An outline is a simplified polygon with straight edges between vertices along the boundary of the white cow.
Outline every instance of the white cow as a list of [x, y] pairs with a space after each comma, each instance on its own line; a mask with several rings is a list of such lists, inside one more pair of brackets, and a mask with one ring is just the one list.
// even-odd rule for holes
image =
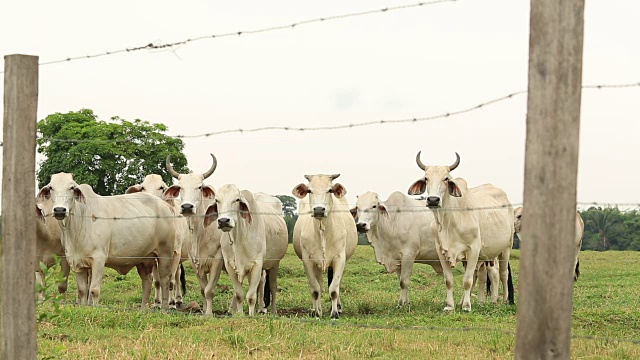
[[[178, 258], [178, 262], [171, 265], [175, 275], [171, 279], [170, 285], [169, 304], [172, 307], [180, 308], [182, 304], [183, 296], [186, 292], [185, 274], [182, 262], [188, 259], [188, 248], [185, 239], [188, 235], [188, 229], [185, 217], [180, 216], [174, 220], [175, 231], [176, 235], [174, 249], [174, 260]], [[143, 183], [130, 186], [125, 193], [128, 194], [143, 192], [151, 194], [160, 198], [164, 198], [164, 192], [169, 188], [163, 180], [161, 176], [156, 174], [146, 175]], [[161, 297], [161, 291], [157, 266], [154, 267], [152, 274], [154, 282], [155, 292], [155, 301], [159, 304]], [[174, 214], [180, 214], [180, 205], [178, 200], [166, 200], [174, 209]]]
[[376, 192], [367, 192], [357, 197], [356, 207], [351, 211], [356, 219], [358, 232], [367, 234], [367, 238], [374, 249], [377, 262], [383, 265], [388, 273], [396, 272], [399, 280], [401, 290], [398, 305], [401, 306], [409, 303], [408, 290], [414, 262], [430, 264], [438, 274], [443, 272], [435, 246], [435, 239], [431, 231], [431, 224], [434, 219], [432, 212], [426, 208], [426, 202], [414, 199], [399, 192], [393, 192], [385, 202], [380, 200]]
[[[408, 193], [413, 196], [427, 192], [427, 206], [434, 211], [435, 219], [431, 229], [436, 236], [436, 245], [444, 273], [447, 292], [445, 311], [454, 311], [453, 288], [454, 282], [452, 270], [459, 260], [466, 260], [466, 267], [463, 279], [464, 291], [461, 308], [465, 311], [472, 311], [470, 298], [474, 275], [479, 261], [499, 259], [499, 271], [504, 291], [503, 302], [509, 301], [508, 280], [508, 263], [514, 235], [513, 210], [505, 192], [490, 183], [469, 189], [465, 180], [461, 178], [453, 179], [450, 174], [459, 164], [460, 158], [456, 152], [456, 162], [450, 166], [425, 166], [420, 159], [420, 151], [415, 158], [418, 165], [425, 172], [425, 176], [410, 186]], [[497, 285], [492, 290], [492, 303], [497, 301]]]
[[166, 166], [170, 175], [177, 179], [178, 183], [168, 188], [163, 195], [165, 199], [170, 200], [181, 197], [180, 213], [186, 217], [189, 234], [188, 239], [189, 256], [193, 268], [199, 281], [204, 300], [205, 315], [209, 316], [213, 315], [212, 306], [213, 298], [218, 280], [224, 264], [220, 243], [221, 231], [215, 227], [204, 228], [203, 217], [209, 205], [214, 204], [215, 190], [212, 186], [204, 184], [204, 180], [213, 174], [217, 166], [217, 159], [211, 154], [213, 162], [211, 168], [203, 174], [179, 174], [172, 167], [169, 156], [166, 161]]
[[[171, 272], [171, 264], [174, 251], [175, 233], [170, 220], [175, 217], [170, 205], [152, 195], [143, 193], [131, 195], [101, 196], [93, 192], [92, 188], [87, 184], [78, 185], [73, 179], [72, 174], [60, 173], [52, 175], [50, 183], [41, 189], [38, 197], [42, 200], [51, 199], [53, 206], [53, 214], [62, 230], [62, 242], [69, 265], [76, 274], [76, 280], [78, 288], [78, 303], [95, 305], [99, 303], [101, 284], [105, 266], [112, 268], [122, 274], [128, 273], [135, 266], [142, 279], [143, 291], [142, 307], [148, 304], [151, 287], [151, 271], [157, 260], [162, 292], [162, 309], [168, 309], [168, 291]], [[87, 280], [90, 271], [92, 281]]]
[[227, 184], [218, 189], [215, 199], [215, 203], [208, 207], [204, 221], [204, 227], [209, 226], [212, 222], [217, 221], [217, 227], [224, 232], [220, 242], [226, 267], [234, 288], [234, 307], [229, 309], [229, 313], [242, 313], [244, 296], [242, 283], [244, 278], [248, 277], [248, 290], [246, 295], [250, 316], [254, 315], [256, 302], [261, 288], [263, 270], [267, 272], [266, 281], [272, 295], [271, 312], [276, 315], [277, 275], [280, 261], [285, 255], [288, 245], [288, 233], [282, 210], [282, 203], [278, 198], [262, 193], [252, 193], [247, 190], [240, 191], [235, 185]]
[[[580, 274], [579, 267], [579, 256], [582, 245], [582, 242], [584, 230], [584, 222], [579, 212], [576, 212], [575, 229], [575, 237], [574, 241], [575, 247], [574, 272], [574, 281], [577, 281]], [[515, 220], [514, 225], [515, 233], [517, 233], [520, 240], [523, 240], [521, 231], [522, 227], [522, 220], [523, 208], [519, 207], [514, 210], [514, 214]]]
[[[38, 220], [36, 224], [36, 249], [35, 270], [37, 282], [43, 291], [45, 284], [45, 280], [44, 273], [40, 267], [41, 262], [45, 264], [46, 268], [50, 268], [56, 263], [54, 255], [60, 259], [60, 263], [62, 274], [65, 279], [58, 284], [58, 290], [61, 294], [66, 292], [68, 283], [68, 278], [70, 270], [69, 265], [65, 257], [64, 249], [61, 242], [61, 231], [60, 227], [52, 217], [46, 218], [52, 214], [52, 202], [48, 200], [36, 205], [36, 213]], [[44, 293], [40, 291], [40, 298], [44, 298]]]
[[334, 175], [304, 175], [309, 183], [296, 185], [291, 193], [300, 199], [299, 216], [294, 227], [293, 240], [294, 249], [297, 255], [303, 262], [310, 287], [314, 310], [313, 316], [322, 317], [321, 295], [322, 291], [322, 275], [326, 270], [328, 274], [329, 291], [332, 304], [331, 319], [338, 319], [342, 308], [340, 298], [340, 285], [346, 262], [353, 254], [357, 245], [357, 231], [346, 200], [344, 196], [347, 189], [339, 183], [332, 183], [340, 174]]

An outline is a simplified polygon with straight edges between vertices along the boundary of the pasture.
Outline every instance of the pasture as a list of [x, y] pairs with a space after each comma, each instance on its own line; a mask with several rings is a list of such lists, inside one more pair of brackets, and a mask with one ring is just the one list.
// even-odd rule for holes
[[[358, 246], [355, 254], [347, 263], [342, 285], [343, 314], [338, 321], [329, 321], [330, 301], [324, 284], [322, 320], [310, 319], [311, 301], [308, 284], [301, 261], [296, 257], [290, 245], [279, 272], [278, 316], [265, 315], [224, 317], [232, 293], [228, 275], [222, 274], [214, 300], [214, 317], [207, 318], [199, 314], [177, 311], [166, 313], [153, 309], [140, 310], [141, 293], [140, 280], [135, 270], [123, 277], [108, 268], [104, 279], [100, 307], [75, 306], [75, 280], [70, 278], [70, 289], [58, 316], [38, 323], [38, 358], [71, 359], [200, 359], [259, 358], [347, 359], [358, 358], [410, 359], [416, 358], [463, 359], [512, 359], [515, 353], [516, 306], [479, 304], [473, 299], [472, 313], [463, 313], [458, 306], [454, 313], [443, 313], [445, 289], [443, 279], [427, 265], [415, 265], [409, 290], [410, 306], [396, 308], [399, 292], [396, 274], [385, 274], [382, 266], [376, 263], [371, 246]], [[574, 288], [572, 359], [640, 359], [640, 252], [585, 252], [580, 254], [581, 276]], [[185, 263], [188, 290], [184, 303], [196, 301], [202, 305], [200, 290], [189, 264]], [[519, 267], [519, 251], [513, 250], [511, 263], [517, 290]], [[462, 273], [460, 264], [456, 270], [455, 300], [460, 302]], [[38, 314], [52, 314], [54, 308], [46, 302], [37, 306]]]

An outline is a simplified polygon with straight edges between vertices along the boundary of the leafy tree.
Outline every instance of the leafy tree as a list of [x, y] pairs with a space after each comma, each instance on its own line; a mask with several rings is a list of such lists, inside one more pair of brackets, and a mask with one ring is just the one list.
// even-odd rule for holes
[[41, 161], [36, 175], [40, 188], [50, 181], [51, 175], [61, 172], [72, 173], [76, 182], [90, 184], [99, 195], [111, 195], [124, 193], [129, 185], [142, 182], [144, 176], [154, 173], [161, 175], [168, 184], [172, 183], [171, 176], [166, 172], [165, 161], [168, 155], [172, 155], [172, 164], [175, 170], [181, 173], [189, 172], [186, 159], [183, 154], [184, 144], [182, 140], [166, 135], [167, 127], [162, 124], [154, 124], [140, 120], [128, 121], [115, 116], [109, 122], [102, 121], [89, 109], [83, 109], [77, 112], [55, 113], [38, 122], [38, 152], [46, 156], [45, 160]]
[[288, 239], [289, 243], [293, 243], [293, 229], [298, 217], [296, 213], [297, 207], [297, 202], [295, 198], [291, 196], [287, 195], [274, 195], [283, 203], [283, 210], [284, 216], [288, 231]]
[[623, 221], [623, 214], [616, 208], [606, 208], [592, 207], [581, 213], [585, 224], [585, 235], [583, 238], [583, 248], [594, 250], [606, 250], [610, 249], [623, 250], [625, 246], [622, 246], [625, 229]]

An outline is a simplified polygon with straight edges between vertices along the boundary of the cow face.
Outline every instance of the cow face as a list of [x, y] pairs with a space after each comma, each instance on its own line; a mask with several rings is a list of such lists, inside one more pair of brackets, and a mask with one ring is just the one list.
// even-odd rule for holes
[[251, 226], [252, 222], [251, 210], [247, 200], [235, 185], [227, 184], [220, 188], [216, 195], [214, 204], [209, 207], [205, 215], [205, 227], [217, 220], [217, 226], [221, 231], [228, 232], [237, 226], [238, 222], [242, 219]]
[[42, 188], [38, 195], [39, 200], [42, 201], [50, 199], [52, 200], [53, 215], [58, 220], [63, 220], [67, 217], [75, 202], [85, 203], [86, 201], [84, 195], [78, 185], [73, 179], [72, 174], [66, 173], [60, 173], [52, 175], [50, 183]]
[[215, 195], [215, 190], [212, 186], [203, 184], [204, 179], [208, 178], [215, 170], [217, 166], [217, 160], [213, 154], [210, 154], [213, 161], [211, 168], [206, 172], [202, 174], [180, 174], [175, 171], [171, 165], [170, 156], [167, 157], [166, 164], [167, 169], [170, 175], [178, 180], [178, 184], [169, 187], [164, 193], [165, 200], [172, 200], [178, 197], [181, 197], [181, 214], [188, 217], [197, 213], [197, 208], [204, 202], [208, 202], [214, 199]]
[[146, 176], [142, 184], [138, 184], [131, 186], [127, 189], [125, 193], [128, 194], [140, 192], [145, 192], [156, 196], [162, 198], [164, 197], [164, 193], [168, 187], [160, 175], [155, 174], [151, 174]]
[[514, 228], [516, 233], [519, 233], [521, 230], [521, 226], [523, 209], [522, 207], [518, 207], [514, 209]]
[[313, 217], [319, 219], [327, 217], [330, 212], [333, 205], [333, 197], [342, 198], [346, 193], [346, 188], [339, 183], [333, 184], [332, 181], [341, 175], [339, 174], [332, 175], [305, 175], [305, 178], [310, 182], [307, 184], [298, 184], [292, 191], [293, 195], [300, 199], [304, 199], [307, 195], [309, 198], [309, 208], [311, 209]]
[[355, 211], [356, 209], [356, 226], [359, 233], [367, 233], [370, 229], [376, 225], [380, 216], [388, 216], [388, 212], [384, 203], [380, 201], [377, 194], [373, 192], [368, 192], [359, 196], [357, 201]]
[[427, 191], [427, 207], [434, 209], [442, 206], [442, 200], [447, 195], [455, 197], [461, 197], [462, 193], [456, 181], [451, 177], [450, 172], [459, 165], [460, 157], [456, 152], [456, 162], [450, 166], [425, 166], [420, 159], [420, 151], [416, 157], [416, 161], [421, 169], [425, 171], [425, 176], [411, 185], [408, 191], [408, 195], [420, 195]]

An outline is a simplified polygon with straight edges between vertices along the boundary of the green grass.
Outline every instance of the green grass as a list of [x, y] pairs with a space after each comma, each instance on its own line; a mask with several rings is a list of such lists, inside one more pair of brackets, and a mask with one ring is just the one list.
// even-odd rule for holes
[[[127, 358], [134, 359], [288, 358], [327, 359], [375, 358], [386, 359], [440, 358], [447, 359], [509, 359], [514, 357], [516, 306], [473, 303], [473, 312], [444, 313], [444, 282], [429, 266], [415, 265], [409, 294], [412, 305], [401, 308], [395, 307], [400, 293], [396, 274], [386, 274], [375, 261], [372, 248], [360, 245], [353, 258], [348, 261], [341, 289], [344, 312], [338, 321], [328, 321], [330, 302], [325, 288], [323, 307], [325, 313], [322, 320], [309, 319], [311, 303], [308, 285], [301, 262], [290, 249], [281, 264], [278, 299], [279, 316], [261, 315], [251, 318], [246, 316], [206, 318], [197, 314], [138, 309], [141, 300], [140, 281], [135, 271], [123, 277], [108, 269], [102, 287], [101, 308], [81, 307], [69, 304], [75, 299], [75, 285], [73, 280], [60, 316], [38, 325], [38, 350], [40, 358], [99, 359]], [[638, 307], [640, 295], [640, 252], [585, 252], [581, 254], [581, 276], [574, 289], [572, 358], [609, 359], [640, 359], [640, 343], [630, 341], [640, 339], [640, 311]], [[229, 278], [223, 273], [214, 302], [214, 312], [221, 313], [227, 309], [231, 295]], [[196, 278], [187, 264], [188, 293], [185, 300], [202, 302]], [[457, 268], [456, 273], [456, 302], [460, 301], [462, 272]], [[512, 259], [516, 289], [519, 265], [518, 252], [514, 251]], [[51, 311], [51, 306], [38, 305], [38, 312]]]

